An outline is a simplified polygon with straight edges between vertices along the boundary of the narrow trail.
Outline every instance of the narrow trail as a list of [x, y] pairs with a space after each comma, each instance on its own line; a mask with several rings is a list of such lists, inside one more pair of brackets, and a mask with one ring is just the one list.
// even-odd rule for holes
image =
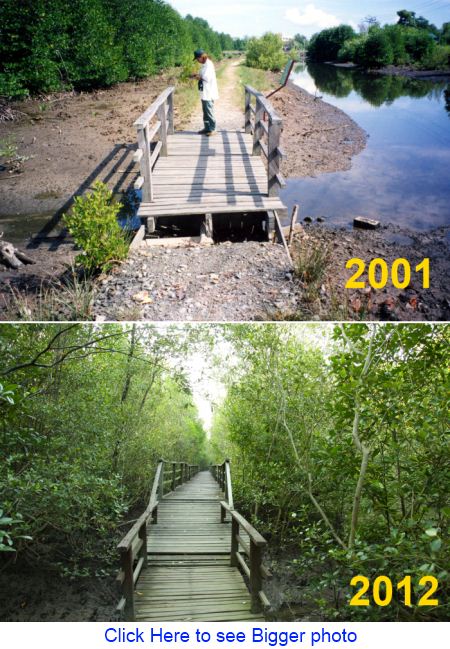
[[[215, 109], [217, 125], [217, 130], [243, 130], [243, 116], [242, 107], [239, 101], [241, 95], [240, 90], [240, 82], [238, 72], [238, 68], [240, 61], [225, 62], [225, 69], [218, 78], [219, 90], [219, 98], [215, 103]], [[196, 130], [200, 130], [203, 126], [201, 111], [200, 100], [199, 105], [189, 124], [189, 129]]]

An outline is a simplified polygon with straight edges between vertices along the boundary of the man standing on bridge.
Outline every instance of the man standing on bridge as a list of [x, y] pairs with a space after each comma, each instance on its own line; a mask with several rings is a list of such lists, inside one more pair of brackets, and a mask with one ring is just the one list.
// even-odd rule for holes
[[216, 124], [214, 113], [214, 101], [219, 98], [215, 69], [214, 64], [203, 49], [197, 49], [194, 53], [194, 60], [201, 64], [200, 73], [192, 75], [192, 78], [198, 79], [198, 87], [200, 92], [200, 96], [202, 104], [204, 127], [199, 133], [209, 137], [215, 134]]

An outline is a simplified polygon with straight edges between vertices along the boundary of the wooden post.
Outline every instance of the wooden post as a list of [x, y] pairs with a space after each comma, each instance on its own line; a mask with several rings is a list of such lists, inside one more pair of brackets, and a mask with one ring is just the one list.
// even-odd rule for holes
[[150, 159], [150, 144], [148, 141], [148, 127], [137, 129], [138, 147], [144, 152], [140, 161], [140, 173], [144, 181], [142, 189], [142, 202], [153, 202], [153, 194], [152, 175]]
[[158, 506], [157, 506], [153, 509], [152, 518], [152, 522], [155, 524], [159, 523], [158, 522]]
[[176, 463], [174, 462], [172, 462], [172, 491], [175, 491], [176, 487]]
[[226, 511], [225, 506], [224, 508], [222, 504], [220, 505], [221, 509], [221, 523], [225, 523], [226, 515]]
[[231, 526], [231, 547], [230, 562], [230, 566], [234, 567], [238, 565], [238, 560], [236, 556], [239, 546], [238, 542], [239, 528], [239, 524], [232, 515]]
[[244, 111], [245, 115], [245, 133], [252, 133], [252, 120], [251, 99], [251, 95], [249, 91], [245, 88], [245, 107]]
[[259, 593], [262, 589], [262, 577], [261, 573], [262, 553], [261, 547], [257, 546], [251, 538], [250, 541], [250, 581], [251, 603], [251, 609], [252, 613], [260, 612], [261, 608]]
[[169, 111], [168, 109], [167, 120], [168, 124], [167, 125], [167, 130], [168, 134], [173, 134], [174, 132], [174, 97], [173, 90], [169, 95], [167, 100]]
[[204, 215], [204, 220], [201, 226], [200, 236], [204, 243], [213, 242], [213, 221], [211, 212]]
[[159, 478], [158, 493], [158, 499], [160, 502], [163, 498], [164, 494], [164, 461], [160, 460], [161, 464], [161, 469]]
[[279, 147], [280, 143], [282, 122], [280, 118], [273, 118], [269, 117], [268, 150], [268, 196], [278, 196], [280, 187], [278, 176], [280, 169], [280, 164]]
[[164, 101], [160, 107], [159, 107], [157, 112], [158, 118], [161, 122], [160, 133], [160, 138], [162, 145], [160, 155], [163, 156], [168, 156], [167, 143], [167, 129], [166, 108], [166, 104]]
[[258, 96], [256, 98], [256, 102], [255, 123], [253, 137], [253, 155], [260, 155], [261, 149], [260, 141], [263, 136], [264, 131], [260, 124], [264, 118], [264, 107]]
[[139, 558], [143, 558], [143, 568], [147, 567], [147, 524], [145, 520], [139, 530], [138, 536], [142, 540], [143, 544], [139, 552]]
[[124, 612], [126, 621], [134, 621], [135, 617], [134, 606], [134, 593], [132, 548], [131, 547], [126, 551], [121, 553], [121, 567], [124, 577], [122, 586], [125, 603]]
[[288, 245], [291, 246], [293, 241], [295, 223], [297, 222], [299, 209], [299, 205], [294, 205], [291, 216], [290, 228], [289, 232], [288, 241]]
[[230, 461], [226, 459], [225, 464], [225, 476], [226, 498], [229, 505], [233, 510], [234, 504], [232, 491], [231, 474], [230, 465]]

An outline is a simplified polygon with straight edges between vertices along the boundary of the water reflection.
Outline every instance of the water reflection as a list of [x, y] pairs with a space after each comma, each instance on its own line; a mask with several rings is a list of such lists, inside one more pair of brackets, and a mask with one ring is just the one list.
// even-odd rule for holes
[[407, 227], [426, 229], [450, 223], [450, 186], [449, 179], [450, 159], [450, 86], [448, 82], [369, 74], [361, 70], [309, 63], [296, 69], [293, 80], [307, 91], [340, 108], [354, 119], [368, 134], [367, 147], [352, 160], [352, 168], [348, 171], [323, 174], [314, 178], [290, 179], [281, 196], [289, 207], [300, 202], [303, 216], [325, 216], [330, 223], [351, 224], [354, 215], [365, 216]]
[[[348, 97], [355, 90], [366, 102], [375, 107], [379, 107], [385, 104], [390, 104], [401, 97], [440, 99], [445, 90], [447, 100], [449, 92], [446, 81], [439, 82], [423, 79], [414, 79], [405, 77], [389, 75], [369, 74], [358, 68], [347, 69], [333, 66], [308, 63], [307, 71], [314, 81], [318, 90], [338, 98]], [[449, 110], [448, 101], [445, 109]]]

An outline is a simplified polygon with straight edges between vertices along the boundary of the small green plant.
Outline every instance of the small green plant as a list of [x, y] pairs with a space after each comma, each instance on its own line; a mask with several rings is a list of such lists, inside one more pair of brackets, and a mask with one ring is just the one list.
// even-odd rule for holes
[[22, 515], [18, 514], [16, 518], [5, 516], [3, 510], [0, 508], [0, 552], [15, 552], [14, 541], [16, 539], [31, 540], [31, 536], [19, 535], [14, 535], [14, 539], [10, 530], [11, 526], [23, 523]]
[[294, 249], [294, 254], [295, 274], [305, 286], [306, 290], [306, 296], [313, 300], [317, 297], [318, 290], [324, 277], [328, 262], [328, 252], [327, 248], [320, 246], [312, 247], [314, 248], [302, 247], [297, 244]]
[[104, 183], [96, 182], [93, 186], [93, 191], [82, 197], [76, 197], [71, 212], [64, 215], [64, 223], [78, 246], [84, 251], [76, 257], [76, 261], [89, 273], [110, 270], [115, 263], [126, 258], [129, 246], [129, 242], [126, 235], [118, 223], [117, 216], [120, 210], [120, 205], [112, 201], [112, 193]]
[[0, 158], [3, 158], [8, 163], [16, 159], [18, 150], [16, 144], [12, 138], [10, 137], [0, 140]]

